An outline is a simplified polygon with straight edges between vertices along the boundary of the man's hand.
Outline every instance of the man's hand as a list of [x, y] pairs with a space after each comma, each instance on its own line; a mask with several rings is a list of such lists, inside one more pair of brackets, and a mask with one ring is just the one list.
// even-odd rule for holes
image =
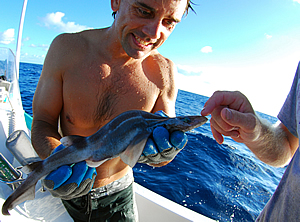
[[242, 93], [238, 92], [217, 91], [211, 96], [205, 104], [204, 108], [201, 112], [201, 115], [206, 116], [211, 114], [211, 129], [214, 137], [219, 144], [223, 143], [223, 135], [232, 137], [235, 141], [240, 142], [247, 144], [247, 143], [255, 141], [260, 136], [261, 132], [261, 124], [252, 107], [248, 99]]
[[[172, 161], [177, 154], [184, 148], [188, 140], [187, 135], [183, 132], [179, 131], [175, 131], [170, 134], [166, 128], [162, 127], [158, 127], [153, 130], [152, 136], [148, 139], [142, 154], [138, 162], [141, 163], [145, 163], [155, 167], [160, 167], [165, 165]], [[169, 117], [162, 111], [155, 112], [155, 114], [165, 117]]]
[[[62, 199], [68, 200], [85, 195], [90, 192], [92, 188], [97, 174], [95, 168], [88, 167], [85, 161], [80, 162], [70, 166], [68, 165], [64, 165], [55, 170], [48, 174], [42, 182], [47, 189], [54, 197], [58, 197]], [[52, 153], [52, 154], [59, 151], [65, 147], [61, 143]]]
[[277, 167], [284, 166], [291, 159], [298, 147], [299, 143], [299, 139], [294, 136], [281, 122], [275, 126], [272, 126], [268, 121], [261, 119], [256, 115], [248, 99], [242, 93], [238, 92], [217, 91], [211, 96], [205, 104], [201, 114], [204, 116], [211, 114], [211, 127], [213, 135], [217, 142], [221, 144], [223, 141], [223, 136], [229, 136], [234, 140], [245, 144], [259, 159], [268, 164]]

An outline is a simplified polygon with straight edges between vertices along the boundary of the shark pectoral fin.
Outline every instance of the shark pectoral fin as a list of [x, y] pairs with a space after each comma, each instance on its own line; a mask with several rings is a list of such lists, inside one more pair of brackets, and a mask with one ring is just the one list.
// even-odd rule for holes
[[70, 146], [76, 141], [77, 143], [77, 140], [81, 140], [81, 139], [85, 138], [85, 137], [74, 135], [70, 135], [72, 136], [66, 136], [60, 139], [60, 142], [66, 147]]
[[127, 147], [125, 151], [120, 154], [120, 158], [121, 158], [123, 162], [130, 166], [132, 168], [133, 168], [135, 164], [136, 164], [142, 153], [150, 133], [144, 133], [146, 134], [141, 134], [134, 139], [131, 144]]
[[89, 160], [85, 160], [86, 162], [89, 167], [98, 167], [99, 166], [108, 160], [110, 159], [106, 159], [98, 162], [94, 162]]
[[22, 203], [27, 200], [33, 200], [35, 197], [35, 187], [36, 183], [32, 186], [28, 188], [30, 189], [25, 190], [24, 194], [19, 192], [23, 192], [19, 189], [18, 189], [7, 198], [2, 207], [2, 214], [5, 215], [10, 215], [9, 211], [7, 210], [10, 210], [14, 208], [18, 205]]

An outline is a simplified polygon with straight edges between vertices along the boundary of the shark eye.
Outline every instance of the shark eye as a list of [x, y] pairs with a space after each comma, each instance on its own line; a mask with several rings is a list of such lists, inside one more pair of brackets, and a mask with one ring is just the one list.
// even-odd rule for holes
[[190, 122], [191, 124], [191, 119], [187, 117], [183, 117], [185, 118], [181, 118], [181, 122], [182, 121], [189, 124]]

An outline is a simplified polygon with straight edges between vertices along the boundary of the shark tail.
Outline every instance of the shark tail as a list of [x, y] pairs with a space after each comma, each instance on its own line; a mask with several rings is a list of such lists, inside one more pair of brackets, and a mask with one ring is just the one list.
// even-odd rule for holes
[[[7, 198], [2, 207], [2, 214], [5, 215], [10, 215], [9, 210], [13, 209], [15, 207], [19, 204], [27, 200], [33, 200], [35, 197], [35, 187], [38, 181], [38, 177], [37, 179], [33, 178], [30, 179], [31, 176], [32, 178], [32, 174], [29, 174], [27, 178], [24, 182], [22, 182], [20, 186]], [[37, 168], [41, 166], [43, 161], [39, 161], [34, 163], [29, 166], [30, 169]]]

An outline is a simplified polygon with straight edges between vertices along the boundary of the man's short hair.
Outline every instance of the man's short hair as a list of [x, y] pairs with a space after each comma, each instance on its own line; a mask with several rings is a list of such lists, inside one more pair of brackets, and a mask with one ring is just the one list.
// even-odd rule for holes
[[[192, 6], [194, 4], [191, 0], [187, 0], [187, 4], [184, 14], [185, 15], [187, 16], [189, 11], [190, 10], [194, 12], [195, 13], [196, 13]], [[113, 12], [112, 15], [115, 20], [116, 14], [118, 12]]]

